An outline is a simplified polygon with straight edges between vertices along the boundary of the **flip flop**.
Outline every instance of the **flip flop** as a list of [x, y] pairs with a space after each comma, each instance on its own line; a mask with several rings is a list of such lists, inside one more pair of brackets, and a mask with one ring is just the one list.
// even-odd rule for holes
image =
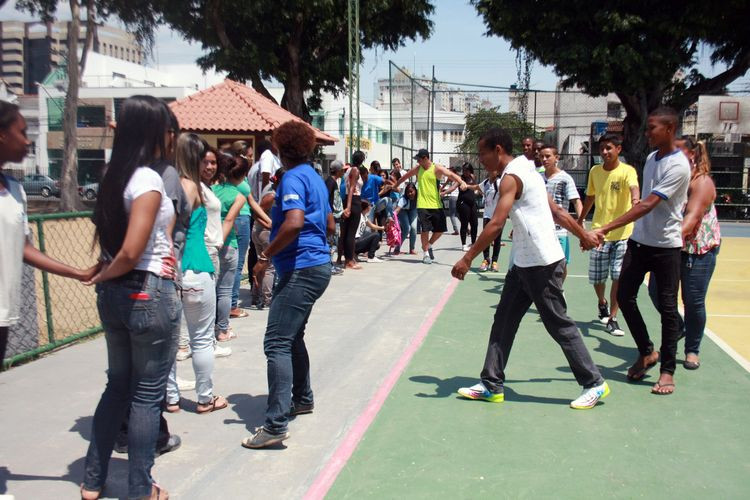
[[696, 370], [700, 367], [700, 363], [699, 361], [695, 362], [689, 361], [684, 361], [683, 366], [685, 369], [690, 370]]
[[[197, 413], [201, 414], [210, 413], [227, 407], [228, 403], [226, 399], [222, 397], [218, 396], [213, 396], [211, 402], [203, 404], [198, 404]], [[199, 408], [203, 406], [208, 408], [203, 409]]]
[[[675, 386], [675, 385], [676, 384], [672, 383], [661, 384], [657, 382], [651, 391], [652, 394], [661, 395], [666, 396], [664, 395], [669, 395], [673, 394]], [[657, 389], [663, 388], [667, 388], [669, 387], [673, 388], [672, 389], [672, 390], [668, 392], [662, 392]]]
[[641, 370], [637, 372], [631, 374], [631, 370], [633, 370], [641, 361], [640, 357], [637, 362], [628, 369], [627, 378], [630, 381], [638, 381], [642, 380], [650, 369], [654, 367], [658, 363], [659, 357], [654, 361], [642, 366]]

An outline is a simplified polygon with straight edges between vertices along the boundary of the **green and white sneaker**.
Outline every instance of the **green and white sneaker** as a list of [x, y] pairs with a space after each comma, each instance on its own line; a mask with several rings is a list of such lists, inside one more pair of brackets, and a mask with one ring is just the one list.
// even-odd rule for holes
[[608, 383], [604, 382], [601, 384], [588, 389], [584, 389], [579, 397], [570, 403], [570, 407], [574, 409], [580, 409], [584, 410], [593, 408], [597, 404], [599, 400], [605, 398], [610, 394]]
[[504, 393], [491, 393], [481, 382], [471, 387], [465, 388], [461, 388], [457, 391], [459, 395], [465, 398], [475, 400], [481, 400], [498, 403], [504, 401]]

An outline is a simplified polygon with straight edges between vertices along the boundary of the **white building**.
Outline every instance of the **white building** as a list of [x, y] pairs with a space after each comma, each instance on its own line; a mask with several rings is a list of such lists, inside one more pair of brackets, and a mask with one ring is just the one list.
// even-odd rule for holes
[[[123, 101], [132, 95], [151, 95], [169, 102], [195, 93], [198, 87], [195, 83], [182, 81], [181, 75], [169, 74], [130, 62], [90, 52], [79, 93], [78, 120], [78, 132], [79, 184], [98, 181], [102, 167], [111, 154], [113, 131], [109, 123], [116, 121], [119, 108]], [[38, 136], [34, 140], [34, 164], [26, 168], [58, 179], [62, 163], [63, 140], [62, 121], [67, 83], [63, 69], [58, 69], [50, 74], [40, 86], [36, 100]], [[30, 123], [30, 117], [24, 113]]]

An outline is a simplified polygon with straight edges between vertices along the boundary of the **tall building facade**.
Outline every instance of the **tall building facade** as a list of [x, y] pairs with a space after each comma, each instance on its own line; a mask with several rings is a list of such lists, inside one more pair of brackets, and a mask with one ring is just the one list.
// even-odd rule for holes
[[[10, 21], [0, 22], [0, 77], [5, 81], [9, 91], [17, 95], [30, 94], [37, 94], [37, 87], [53, 69], [65, 64], [67, 52], [67, 33], [69, 22], [62, 21], [53, 23]], [[137, 44], [133, 35], [121, 29], [104, 25], [96, 25], [90, 50], [94, 52], [137, 64], [141, 64], [145, 56], [142, 48]], [[83, 46], [86, 39], [86, 28], [83, 24], [78, 45]]]

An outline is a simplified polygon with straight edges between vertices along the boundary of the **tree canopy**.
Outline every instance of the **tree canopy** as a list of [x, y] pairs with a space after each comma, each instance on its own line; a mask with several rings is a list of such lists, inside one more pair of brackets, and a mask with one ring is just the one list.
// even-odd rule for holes
[[496, 127], [505, 129], [510, 133], [513, 140], [514, 149], [519, 153], [521, 141], [526, 137], [535, 137], [535, 132], [534, 125], [521, 119], [517, 113], [511, 112], [500, 112], [498, 107], [495, 108], [479, 110], [466, 116], [464, 141], [457, 148], [459, 152], [470, 154], [476, 153], [478, 141], [482, 134], [488, 130]]
[[[286, 88], [281, 105], [297, 116], [308, 118], [308, 110], [319, 106], [322, 91], [337, 93], [346, 89], [348, 70], [348, 47], [347, 0], [318, 0], [312, 1], [278, 0], [156, 0], [163, 18], [173, 28], [189, 39], [200, 42], [208, 52], [198, 60], [199, 66], [228, 72], [230, 78], [249, 83], [258, 91], [270, 98], [263, 81], [276, 80]], [[363, 48], [377, 47], [393, 50], [404, 44], [407, 39], [427, 38], [431, 33], [433, 23], [428, 19], [434, 9], [431, 0], [360, 0], [360, 41]], [[311, 98], [306, 102], [305, 93], [309, 91]]]
[[[641, 164], [647, 148], [643, 134], [647, 114], [660, 105], [669, 104], [681, 112], [695, 102], [700, 94], [715, 94], [724, 92], [728, 84], [745, 74], [750, 66], [750, 30], [742, 28], [744, 20], [750, 15], [750, 2], [742, 0], [728, 0], [715, 6], [699, 2], [678, 2], [674, 0], [655, 2], [645, 0], [589, 2], [584, 0], [551, 0], [543, 2], [531, 2], [520, 0], [471, 0], [487, 26], [487, 34], [503, 37], [516, 49], [523, 48], [542, 64], [552, 66], [561, 79], [564, 87], [576, 86], [594, 96], [615, 92], [626, 110], [624, 150], [629, 161]], [[708, 50], [713, 63], [723, 63], [728, 69], [709, 79], [695, 67], [701, 50]]]

